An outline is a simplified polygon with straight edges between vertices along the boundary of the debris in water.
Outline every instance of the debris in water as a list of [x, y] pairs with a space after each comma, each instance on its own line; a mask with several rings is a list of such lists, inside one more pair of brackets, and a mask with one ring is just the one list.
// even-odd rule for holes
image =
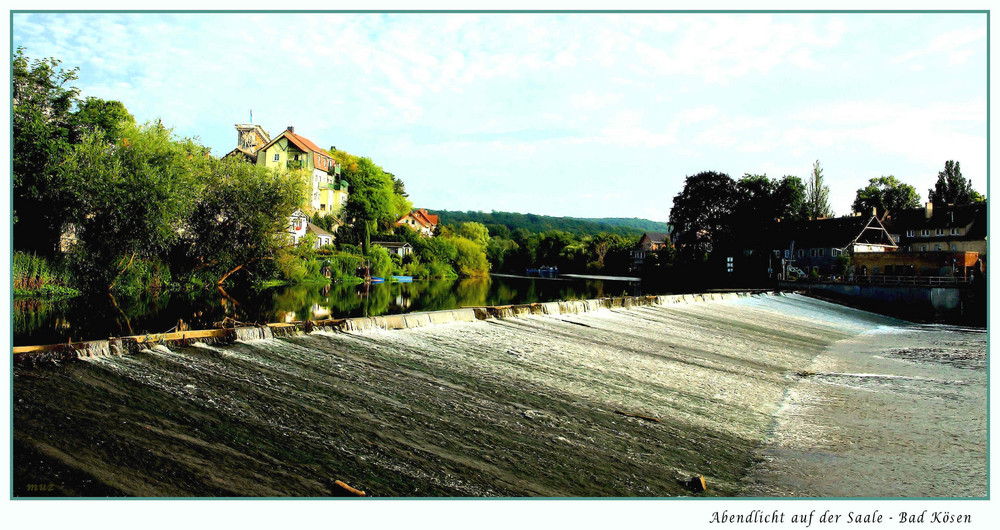
[[366, 492], [352, 487], [340, 480], [336, 480], [334, 484], [335, 485], [334, 492], [334, 496], [351, 496], [364, 497], [366, 496]]
[[690, 478], [687, 483], [687, 487], [693, 491], [699, 493], [707, 490], [705, 480], [703, 476], [699, 475]]

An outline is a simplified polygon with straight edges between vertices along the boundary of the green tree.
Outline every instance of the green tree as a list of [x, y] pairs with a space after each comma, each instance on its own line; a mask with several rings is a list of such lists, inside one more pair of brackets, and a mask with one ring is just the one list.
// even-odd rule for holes
[[353, 229], [359, 231], [359, 238], [365, 255], [369, 254], [371, 235], [377, 232], [380, 226], [384, 226], [387, 232], [391, 232], [392, 225], [396, 219], [393, 209], [393, 182], [386, 173], [368, 157], [361, 157], [355, 167], [345, 167], [343, 174], [350, 185], [351, 192], [344, 210], [344, 216]]
[[76, 226], [79, 242], [76, 246], [78, 270], [88, 283], [114, 288], [119, 276], [128, 272], [130, 267], [161, 256], [176, 240], [193, 205], [197, 187], [195, 175], [204, 169], [209, 159], [206, 149], [189, 140], [173, 141], [170, 130], [156, 122], [142, 126], [128, 125], [118, 143], [110, 147], [99, 135], [89, 135], [73, 151], [60, 168], [66, 182], [72, 183], [70, 190], [76, 207], [69, 218]]
[[916, 208], [920, 206], [919, 197], [914, 187], [901, 182], [894, 176], [890, 175], [870, 179], [868, 186], [857, 190], [856, 198], [852, 206], [854, 212], [870, 215], [875, 210], [875, 215], [881, 218], [887, 213], [894, 214], [910, 208]]
[[64, 70], [59, 67], [60, 61], [52, 58], [30, 61], [22, 47], [17, 47], [12, 60], [12, 152], [13, 236], [15, 248], [50, 255], [54, 254], [65, 217], [74, 209], [73, 195], [66, 192], [71, 183], [66, 181], [67, 173], [59, 171], [60, 165], [73, 148], [70, 142], [73, 131], [72, 107], [79, 93], [78, 89], [68, 85], [77, 79], [77, 69]]
[[965, 179], [962, 175], [959, 162], [949, 160], [945, 164], [944, 170], [939, 172], [937, 181], [934, 188], [929, 190], [928, 200], [936, 206], [949, 204], [964, 205], [985, 201], [984, 197], [972, 188], [971, 180]]
[[286, 171], [274, 171], [237, 159], [211, 160], [201, 175], [200, 192], [185, 225], [182, 247], [190, 270], [208, 276], [212, 283], [222, 284], [233, 274], [241, 270], [252, 274], [271, 268], [267, 262], [274, 259], [280, 249], [289, 245], [287, 230], [289, 217], [299, 205], [307, 182]]
[[738, 202], [738, 193], [736, 183], [727, 174], [707, 171], [686, 178], [684, 188], [674, 197], [669, 219], [677, 234], [676, 243], [694, 252], [710, 252], [715, 244], [730, 240], [732, 235], [731, 219]]
[[486, 226], [480, 223], [472, 222], [463, 222], [453, 231], [457, 235], [466, 238], [481, 246], [485, 247], [490, 239], [489, 232]]
[[774, 192], [775, 202], [778, 206], [777, 219], [792, 220], [799, 220], [805, 217], [805, 210], [806, 186], [799, 177], [786, 175], [776, 184]]
[[817, 159], [814, 164], [812, 173], [807, 183], [805, 203], [805, 213], [807, 218], [816, 219], [823, 217], [832, 217], [834, 213], [829, 203], [829, 187], [824, 185], [822, 171], [819, 161]]

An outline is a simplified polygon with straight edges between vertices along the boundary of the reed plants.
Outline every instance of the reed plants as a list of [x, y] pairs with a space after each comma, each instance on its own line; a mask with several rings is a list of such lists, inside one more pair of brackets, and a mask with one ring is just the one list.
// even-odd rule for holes
[[15, 297], [61, 297], [74, 296], [80, 293], [72, 285], [72, 280], [68, 272], [64, 267], [52, 263], [44, 257], [40, 257], [33, 253], [14, 252], [12, 259], [12, 281], [13, 293]]

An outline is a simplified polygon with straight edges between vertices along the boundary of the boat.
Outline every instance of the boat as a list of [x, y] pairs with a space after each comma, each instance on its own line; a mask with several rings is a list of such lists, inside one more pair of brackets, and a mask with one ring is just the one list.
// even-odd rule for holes
[[372, 276], [371, 278], [370, 276], [370, 282], [373, 283], [381, 283], [385, 282], [385, 278]]
[[394, 276], [396, 275], [392, 276], [393, 279], [400, 283], [412, 283], [412, 276]]
[[526, 275], [537, 275], [547, 277], [552, 277], [558, 275], [558, 267], [552, 266], [544, 266], [536, 268], [526, 268]]

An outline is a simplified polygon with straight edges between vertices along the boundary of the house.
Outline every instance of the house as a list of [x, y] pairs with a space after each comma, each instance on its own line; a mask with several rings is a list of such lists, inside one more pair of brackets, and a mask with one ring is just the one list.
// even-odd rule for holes
[[[288, 232], [291, 236], [293, 245], [298, 245], [304, 236], [310, 233], [316, 236], [316, 241], [313, 246], [318, 249], [318, 248], [332, 244], [334, 239], [334, 234], [316, 225], [309, 221], [309, 217], [300, 210], [296, 210], [289, 218]], [[333, 229], [335, 233], [337, 227], [341, 224], [338, 220]]]
[[339, 216], [346, 204], [349, 195], [348, 190], [349, 185], [347, 181], [334, 178], [330, 182], [320, 185], [320, 206], [319, 211], [325, 214], [329, 214]]
[[645, 259], [648, 255], [661, 249], [672, 245], [672, 240], [669, 233], [661, 232], [647, 232], [643, 234], [635, 248], [630, 252], [633, 260], [632, 267], [633, 272], [637, 271], [641, 269]]
[[334, 235], [322, 228], [308, 221], [307, 226], [307, 231], [315, 235], [317, 239], [314, 248], [318, 248], [330, 245], [333, 243]]
[[400, 257], [403, 257], [411, 253], [413, 249], [410, 243], [404, 242], [375, 241], [371, 244], [380, 246], [387, 249], [390, 253], [395, 254]]
[[922, 208], [906, 210], [887, 220], [886, 226], [897, 240], [901, 249], [913, 252], [949, 251], [954, 252], [978, 252], [984, 259], [987, 253], [987, 203], [958, 206], [953, 205], [935, 206], [929, 202]]
[[418, 209], [408, 213], [399, 219], [395, 224], [406, 226], [418, 231], [422, 235], [428, 237], [432, 237], [439, 220], [439, 215], [430, 214], [424, 209]]
[[346, 200], [347, 191], [345, 182], [340, 180], [341, 166], [330, 153], [320, 148], [309, 139], [294, 132], [294, 127], [290, 126], [256, 151], [257, 165], [278, 169], [306, 170], [312, 190], [302, 207], [308, 211], [339, 212]]
[[[767, 236], [772, 254], [770, 261], [771, 273], [785, 279], [790, 269], [797, 269], [807, 274], [830, 275], [838, 274], [837, 259], [843, 254], [894, 252], [899, 247], [876, 216], [855, 216], [777, 223]], [[754, 250], [744, 249], [744, 255], [749, 257]]]
[[308, 231], [309, 217], [300, 210], [295, 210], [291, 215], [289, 219], [288, 232], [291, 236], [293, 245], [298, 245], [301, 238], [305, 236]]
[[855, 280], [870, 279], [879, 279], [887, 283], [904, 283], [905, 279], [933, 277], [938, 280], [945, 278], [961, 280], [968, 280], [976, 274], [985, 272], [983, 263], [978, 252], [971, 252], [942, 250], [922, 252], [905, 251], [877, 253], [868, 253], [860, 252], [853, 255], [851, 263]]

